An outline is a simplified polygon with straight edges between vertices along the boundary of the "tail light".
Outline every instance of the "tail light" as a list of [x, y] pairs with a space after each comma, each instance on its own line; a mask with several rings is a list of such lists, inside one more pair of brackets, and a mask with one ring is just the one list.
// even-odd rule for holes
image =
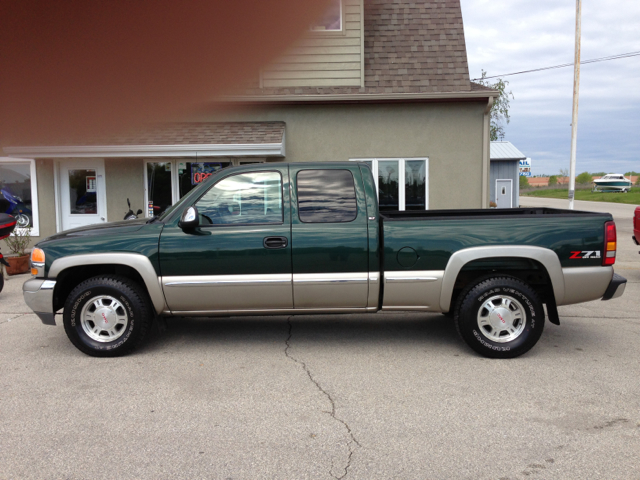
[[605, 223], [605, 254], [603, 258], [603, 265], [607, 266], [614, 265], [615, 261], [617, 245], [617, 237], [615, 223], [614, 221], [609, 221]]

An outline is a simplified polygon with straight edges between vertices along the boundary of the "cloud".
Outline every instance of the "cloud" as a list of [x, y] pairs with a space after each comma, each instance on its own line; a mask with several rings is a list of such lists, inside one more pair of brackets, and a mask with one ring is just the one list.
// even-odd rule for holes
[[[483, 69], [490, 76], [573, 62], [575, 34], [575, 3], [544, 0], [533, 2], [522, 0], [461, 0], [470, 73], [472, 79], [480, 76]], [[640, 56], [625, 59], [582, 65], [581, 72], [578, 128], [577, 171], [617, 171], [640, 170], [640, 87]], [[559, 168], [569, 168], [573, 82], [573, 68], [566, 68], [505, 77], [514, 96], [510, 109], [511, 123], [505, 126], [506, 138], [531, 158], [534, 174], [558, 173]], [[582, 3], [582, 60], [635, 51], [640, 51], [640, 37], [637, 32], [640, 21], [640, 2], [631, 0]]]

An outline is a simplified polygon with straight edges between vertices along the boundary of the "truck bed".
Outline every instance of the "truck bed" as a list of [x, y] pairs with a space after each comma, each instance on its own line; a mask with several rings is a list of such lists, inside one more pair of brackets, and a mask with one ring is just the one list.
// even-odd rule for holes
[[[383, 248], [383, 265], [386, 270], [443, 270], [452, 254], [460, 250], [475, 247], [510, 245], [533, 246], [549, 248], [557, 254], [563, 267], [595, 267], [601, 265], [602, 259], [594, 254], [592, 258], [571, 258], [574, 251], [602, 251], [604, 242], [604, 224], [612, 219], [611, 214], [547, 208], [520, 208], [510, 209], [447, 210], [427, 211], [380, 212]], [[398, 262], [398, 252], [409, 247], [416, 252], [418, 259], [410, 268]]]

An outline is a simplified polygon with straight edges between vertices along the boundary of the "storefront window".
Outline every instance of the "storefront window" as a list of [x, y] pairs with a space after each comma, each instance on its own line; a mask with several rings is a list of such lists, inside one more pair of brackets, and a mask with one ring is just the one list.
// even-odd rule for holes
[[396, 211], [400, 209], [399, 186], [398, 180], [399, 170], [399, 163], [396, 159], [392, 161], [379, 161], [378, 166], [378, 189], [379, 205], [380, 211]]
[[422, 160], [405, 160], [405, 210], [426, 210], [426, 174], [425, 169], [426, 163]]
[[146, 167], [147, 191], [148, 197], [147, 202], [148, 216], [158, 216], [173, 204], [172, 193], [172, 162], [147, 162]]
[[6, 158], [0, 160], [0, 212], [10, 214], [16, 218], [18, 228], [33, 228], [31, 235], [38, 235], [37, 214], [37, 189], [35, 183], [35, 165], [33, 160], [19, 160]]
[[223, 168], [230, 166], [231, 162], [225, 161], [227, 162], [178, 162], [178, 170], [179, 194], [180, 198], [187, 194], [192, 189], [205, 180], [215, 172]]
[[401, 159], [353, 159], [351, 160], [368, 164], [371, 168], [377, 188], [380, 211], [428, 210], [428, 158], [417, 158]]

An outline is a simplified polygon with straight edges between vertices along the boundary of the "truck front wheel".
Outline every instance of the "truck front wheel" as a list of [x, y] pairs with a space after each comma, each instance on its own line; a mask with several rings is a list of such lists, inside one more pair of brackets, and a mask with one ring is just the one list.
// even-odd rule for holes
[[91, 356], [104, 357], [120, 356], [129, 353], [142, 342], [147, 332], [152, 316], [146, 293], [134, 282], [125, 277], [114, 275], [92, 277], [84, 281], [72, 290], [65, 303], [63, 317], [64, 328], [70, 341], [81, 351]]
[[513, 358], [528, 352], [537, 342], [543, 332], [545, 317], [542, 305], [535, 291], [525, 283], [513, 277], [501, 276], [499, 277], [486, 277], [468, 288], [460, 295], [454, 316], [457, 330], [464, 341], [473, 349], [485, 357], [494, 358]]

